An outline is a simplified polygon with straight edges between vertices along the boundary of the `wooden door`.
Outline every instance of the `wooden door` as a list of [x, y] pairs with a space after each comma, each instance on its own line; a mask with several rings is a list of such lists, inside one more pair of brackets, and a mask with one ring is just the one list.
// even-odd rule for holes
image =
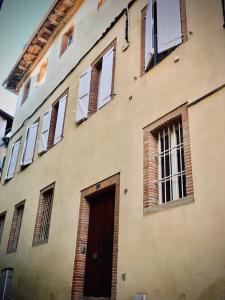
[[86, 260], [85, 273], [84, 292], [84, 296], [93, 297], [111, 297], [112, 271], [112, 264], [113, 244], [114, 222], [115, 189], [108, 189], [88, 199], [89, 200], [90, 208], [89, 224], [87, 249]]

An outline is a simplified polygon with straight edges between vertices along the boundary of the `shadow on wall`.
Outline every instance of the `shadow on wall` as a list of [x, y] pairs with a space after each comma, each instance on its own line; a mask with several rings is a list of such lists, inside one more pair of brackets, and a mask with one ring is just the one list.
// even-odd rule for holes
[[209, 286], [208, 287], [207, 289], [203, 291], [198, 299], [199, 300], [225, 300], [225, 278], [216, 281]]

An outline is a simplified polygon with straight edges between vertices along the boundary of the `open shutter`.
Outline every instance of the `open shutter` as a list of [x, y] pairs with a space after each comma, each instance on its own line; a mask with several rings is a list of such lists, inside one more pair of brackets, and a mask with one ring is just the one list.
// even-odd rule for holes
[[79, 122], [87, 118], [88, 114], [89, 97], [90, 93], [91, 73], [91, 68], [90, 68], [87, 70], [80, 76], [78, 94], [77, 107], [75, 121], [78, 122]]
[[173, 47], [181, 43], [182, 43], [181, 25], [180, 6], [180, 0], [157, 0], [157, 33], [158, 49], [158, 53], [160, 53]]
[[38, 122], [30, 126], [27, 137], [26, 142], [25, 150], [24, 152], [22, 164], [24, 165], [28, 165], [28, 164], [32, 163], [34, 152], [36, 139], [38, 127]]
[[48, 141], [49, 131], [51, 118], [52, 108], [51, 108], [44, 114], [43, 119], [43, 120], [41, 132], [39, 144], [39, 147], [38, 152], [41, 153], [47, 151]]
[[66, 105], [67, 95], [65, 95], [60, 99], [59, 104], [57, 118], [55, 134], [54, 139], [54, 144], [55, 144], [61, 140], [62, 136], [64, 122], [64, 118]]
[[149, 0], [148, 3], [146, 11], [145, 24], [145, 71], [147, 70], [150, 64], [154, 53], [153, 42], [153, 17], [152, 4], [152, 0]]
[[112, 86], [113, 65], [114, 55], [114, 48], [113, 46], [103, 57], [102, 66], [102, 70], [101, 74], [100, 79], [98, 98], [98, 109], [100, 108], [111, 100]]
[[16, 165], [18, 157], [20, 145], [21, 141], [20, 140], [16, 142], [13, 146], [10, 159], [8, 169], [7, 175], [6, 179], [9, 179], [13, 177], [15, 173]]

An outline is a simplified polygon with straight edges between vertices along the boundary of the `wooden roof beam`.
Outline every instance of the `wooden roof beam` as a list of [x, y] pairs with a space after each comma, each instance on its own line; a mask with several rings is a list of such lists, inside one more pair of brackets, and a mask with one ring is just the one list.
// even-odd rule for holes
[[50, 23], [56, 26], [58, 26], [60, 22], [55, 20], [50, 17], [48, 19]]
[[47, 33], [50, 35], [54, 34], [53, 33], [53, 31], [44, 26], [42, 29]]
[[67, 14], [66, 13], [61, 11], [57, 9], [54, 9], [54, 13], [58, 16], [63, 17]]
[[48, 41], [48, 40], [38, 35], [37, 34], [37, 39], [42, 42], [46, 44]]
[[70, 0], [64, 0], [64, 2], [67, 6], [72, 7], [74, 6], [74, 2]]
[[27, 69], [28, 68], [21, 66], [23, 65], [18, 65], [18, 68], [21, 70], [26, 71]]

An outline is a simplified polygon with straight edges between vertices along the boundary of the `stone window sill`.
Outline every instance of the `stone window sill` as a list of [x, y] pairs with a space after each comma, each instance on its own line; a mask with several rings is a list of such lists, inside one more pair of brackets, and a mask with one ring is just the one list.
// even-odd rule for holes
[[146, 215], [162, 211], [172, 208], [187, 204], [194, 203], [194, 197], [192, 196], [188, 196], [190, 197], [181, 198], [177, 200], [172, 201], [170, 202], [157, 205], [154, 206], [149, 208], [144, 208], [143, 214]]

